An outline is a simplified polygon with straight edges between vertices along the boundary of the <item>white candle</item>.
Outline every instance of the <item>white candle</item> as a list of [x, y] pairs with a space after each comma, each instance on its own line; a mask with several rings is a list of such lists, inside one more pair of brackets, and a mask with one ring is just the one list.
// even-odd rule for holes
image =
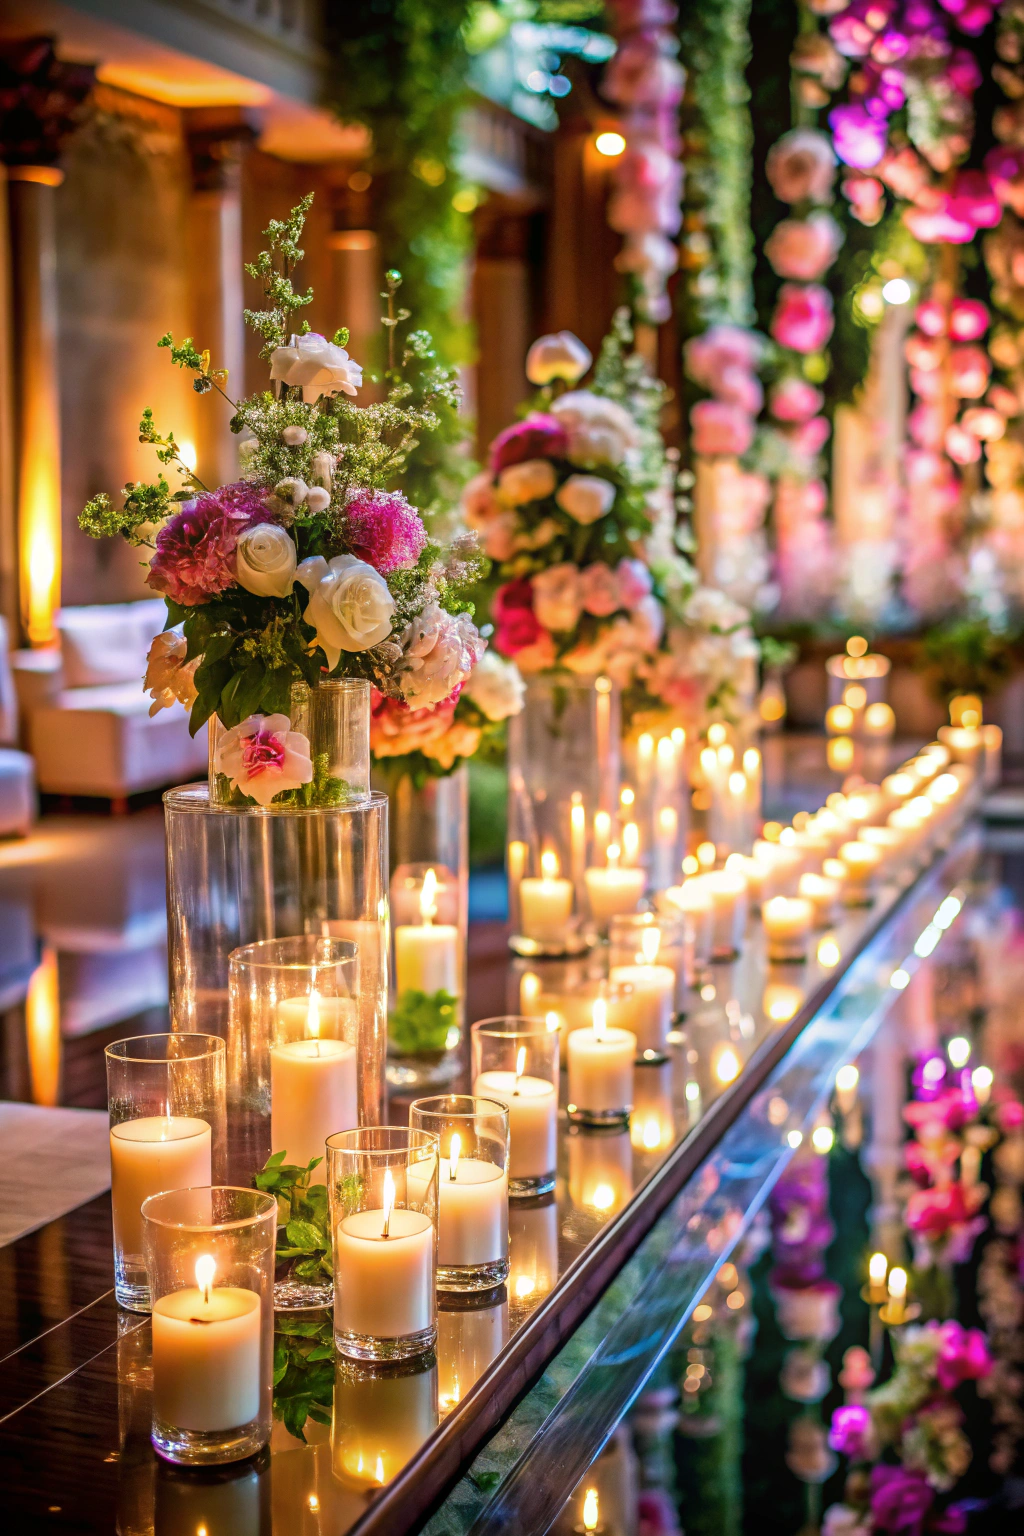
[[435, 924], [437, 880], [433, 869], [427, 869], [420, 895], [420, 909], [422, 921], [419, 925], [402, 925], [395, 928], [395, 965], [396, 991], [399, 997], [410, 991], [421, 991], [431, 996], [442, 990], [454, 996], [461, 995], [458, 948], [458, 928], [452, 924]]
[[666, 965], [639, 963], [612, 967], [609, 972], [609, 983], [623, 985], [630, 989], [623, 997], [622, 1021], [636, 1037], [639, 1056], [648, 1051], [660, 1054], [664, 1052], [672, 1023], [676, 978], [675, 972]]
[[432, 1221], [424, 1213], [394, 1206], [394, 1183], [389, 1169], [384, 1172], [384, 1206], [345, 1216], [338, 1224], [335, 1245], [336, 1298], [335, 1307], [335, 1331], [375, 1338], [400, 1338], [427, 1330], [432, 1324], [435, 1271], [435, 1239]]
[[800, 851], [794, 847], [759, 839], [753, 843], [753, 857], [762, 868], [760, 897], [762, 902], [776, 895], [795, 895], [800, 874], [803, 870], [803, 857]]
[[554, 1084], [538, 1077], [521, 1075], [511, 1071], [492, 1070], [479, 1074], [473, 1085], [473, 1095], [497, 1100], [508, 1107], [510, 1132], [509, 1179], [542, 1179], [555, 1171], [557, 1159], [557, 1096]]
[[195, 1261], [197, 1286], [168, 1293], [154, 1302], [152, 1312], [153, 1409], [156, 1422], [175, 1429], [197, 1432], [229, 1431], [248, 1424], [259, 1416], [261, 1392], [261, 1298], [252, 1290], [231, 1286], [212, 1288], [216, 1265], [212, 1256], [202, 1255]]
[[620, 850], [616, 844], [608, 844], [606, 868], [591, 867], [585, 871], [585, 881], [591, 914], [595, 922], [603, 925], [616, 914], [634, 912], [643, 895], [645, 883], [644, 870], [636, 867], [623, 867], [619, 865]]
[[[440, 1158], [438, 1178], [438, 1264], [446, 1268], [492, 1264], [508, 1256], [508, 1184], [505, 1170], [487, 1160], [461, 1156], [461, 1139], [456, 1132], [451, 1139], [449, 1156]], [[432, 1165], [425, 1161], [409, 1169], [408, 1182], [411, 1197], [419, 1184], [425, 1187], [433, 1173]]]
[[144, 1200], [165, 1190], [211, 1185], [212, 1134], [210, 1125], [202, 1119], [180, 1116], [142, 1117], [122, 1123], [110, 1129], [111, 1182], [114, 1246], [124, 1255], [141, 1255], [143, 1250], [143, 1229], [141, 1206]]
[[747, 890], [745, 878], [736, 870], [711, 871], [702, 877], [711, 896], [713, 908], [712, 956], [719, 958], [732, 958], [740, 952], [747, 920]]
[[811, 903], [814, 913], [814, 925], [820, 928], [828, 928], [835, 920], [837, 906], [840, 898], [841, 888], [838, 882], [822, 874], [807, 873], [801, 876], [798, 895]]
[[316, 1003], [312, 1005], [320, 1037], [343, 1039], [356, 1022], [356, 1003], [348, 998], [324, 997], [314, 991], [307, 995], [281, 999], [276, 1005], [278, 1038], [296, 1040], [313, 1033], [309, 1026], [311, 1000], [315, 995]]
[[806, 957], [808, 941], [814, 919], [814, 908], [810, 900], [799, 896], [794, 898], [777, 896], [764, 903], [762, 909], [762, 917], [767, 943], [767, 952], [770, 962], [802, 960]]
[[907, 834], [898, 828], [887, 825], [883, 827], [866, 827], [861, 829], [857, 841], [866, 843], [878, 849], [882, 859], [882, 868], [890, 873], [903, 863], [907, 850]]
[[626, 1112], [632, 1103], [634, 1061], [637, 1045], [636, 1036], [629, 1030], [607, 1028], [605, 1002], [600, 998], [594, 1002], [592, 1027], [574, 1031], [567, 1040], [568, 1068], [568, 1097], [570, 1105], [583, 1116]]
[[671, 886], [664, 893], [664, 899], [687, 919], [692, 927], [694, 939], [694, 963], [699, 966], [707, 965], [710, 959], [713, 934], [713, 905], [710, 894], [699, 877], [690, 877], [677, 886]]
[[544, 943], [557, 943], [564, 940], [573, 905], [573, 885], [571, 880], [559, 877], [558, 855], [551, 851], [545, 851], [541, 857], [542, 876], [525, 878], [520, 882], [520, 928], [523, 936]]
[[846, 871], [846, 881], [843, 894], [844, 905], [851, 906], [870, 904], [873, 894], [874, 884], [882, 862], [882, 856], [878, 849], [869, 844], [858, 841], [844, 843], [839, 850], [839, 858]]
[[939, 740], [949, 751], [954, 762], [976, 766], [985, 748], [985, 740], [981, 730], [971, 727], [944, 726], [937, 732]]
[[[271, 1049], [271, 1149], [286, 1152], [286, 1162], [305, 1166], [314, 1158], [323, 1159], [312, 1175], [313, 1182], [326, 1182], [324, 1145], [328, 1136], [358, 1126], [357, 1071], [355, 1047], [340, 1039], [319, 1039], [325, 1005], [339, 1000], [321, 999], [315, 991], [305, 1000], [305, 1026], [308, 1037], [279, 1044]], [[282, 1015], [283, 1004], [279, 1006], [279, 1019]]]

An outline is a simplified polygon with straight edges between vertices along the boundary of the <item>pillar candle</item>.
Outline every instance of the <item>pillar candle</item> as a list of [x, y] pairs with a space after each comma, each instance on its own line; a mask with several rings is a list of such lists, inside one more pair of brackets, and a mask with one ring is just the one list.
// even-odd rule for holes
[[753, 843], [753, 857], [762, 868], [760, 897], [763, 902], [777, 895], [795, 895], [800, 874], [803, 872], [803, 856], [794, 847], [759, 839]]
[[115, 1246], [124, 1254], [137, 1255], [143, 1252], [142, 1202], [151, 1196], [166, 1190], [210, 1185], [212, 1181], [211, 1165], [212, 1145], [211, 1126], [202, 1119], [180, 1116], [142, 1117], [111, 1127], [110, 1137], [112, 1214]]
[[645, 1052], [664, 1053], [673, 1016], [677, 974], [666, 964], [638, 964], [612, 966], [609, 972], [609, 982], [627, 987], [620, 1016], [625, 1025], [636, 1037], [638, 1055], [642, 1057]]
[[421, 923], [417, 925], [400, 925], [395, 928], [395, 971], [396, 991], [399, 996], [409, 991], [421, 991], [431, 996], [442, 990], [456, 996], [461, 993], [459, 971], [458, 928], [451, 924], [435, 924], [437, 881], [433, 869], [427, 869], [420, 896]]
[[841, 890], [839, 883], [823, 874], [808, 873], [801, 876], [798, 892], [800, 897], [810, 901], [814, 911], [814, 925], [820, 928], [827, 928], [835, 921]]
[[700, 877], [692, 877], [683, 881], [681, 885], [669, 887], [664, 893], [664, 899], [692, 925], [694, 944], [694, 963], [699, 966], [706, 966], [710, 960], [713, 932], [713, 906], [710, 894], [701, 882]]
[[798, 897], [773, 897], [762, 906], [762, 917], [767, 943], [767, 957], [772, 962], [803, 960], [806, 956], [809, 937], [814, 919], [814, 907], [809, 899]]
[[546, 850], [541, 856], [542, 876], [523, 879], [520, 884], [520, 929], [523, 936], [542, 943], [558, 943], [564, 940], [572, 911], [574, 894], [572, 881], [566, 878], [559, 878], [558, 855]]
[[[309, 1038], [282, 1043], [271, 1049], [271, 1150], [287, 1152], [286, 1161], [304, 1166], [314, 1157], [325, 1159], [324, 1143], [329, 1135], [358, 1126], [357, 1068], [355, 1047], [342, 1040]], [[313, 1182], [325, 1182], [325, 1160], [312, 1174]]]
[[873, 897], [874, 884], [882, 862], [882, 856], [878, 849], [866, 843], [850, 841], [842, 845], [839, 851], [839, 858], [847, 872], [843, 895], [844, 905], [851, 906], [870, 904]]
[[568, 1064], [568, 1101], [582, 1115], [602, 1115], [626, 1112], [632, 1103], [634, 1059], [637, 1047], [636, 1036], [629, 1030], [606, 1028], [604, 1003], [599, 999], [594, 1006], [594, 1021], [592, 1027], [573, 1031], [567, 1042]]
[[904, 863], [907, 849], [906, 833], [897, 828], [886, 825], [882, 827], [864, 827], [859, 833], [857, 841], [866, 843], [878, 849], [882, 860], [881, 870], [887, 875], [891, 875]]
[[432, 1221], [424, 1213], [397, 1207], [368, 1209], [345, 1217], [338, 1224], [335, 1241], [336, 1298], [334, 1327], [341, 1332], [377, 1338], [399, 1338], [425, 1331], [432, 1323], [435, 1274], [435, 1239]]
[[515, 1072], [494, 1070], [481, 1073], [473, 1083], [473, 1095], [495, 1099], [508, 1107], [510, 1132], [509, 1179], [541, 1179], [555, 1171], [557, 1160], [557, 1094], [553, 1083], [534, 1076], [517, 1076]]
[[[457, 1133], [452, 1139], [450, 1155], [439, 1159], [438, 1184], [438, 1264], [446, 1268], [491, 1264], [505, 1258], [508, 1252], [508, 1182], [505, 1170], [489, 1160], [460, 1156]], [[424, 1187], [432, 1176], [432, 1164], [425, 1162], [411, 1166], [407, 1175], [410, 1198], [415, 1198], [417, 1186]]]
[[619, 866], [619, 846], [610, 843], [607, 854], [608, 862], [606, 868], [590, 867], [585, 871], [585, 881], [591, 914], [595, 922], [604, 925], [614, 914], [634, 912], [643, 895], [646, 876], [641, 868]]
[[712, 898], [713, 918], [712, 957], [728, 960], [738, 954], [741, 948], [747, 920], [747, 883], [739, 872], [732, 870], [711, 871], [702, 877]]
[[248, 1424], [259, 1415], [261, 1391], [261, 1299], [255, 1291], [232, 1286], [212, 1287], [213, 1257], [201, 1256], [196, 1263], [197, 1281], [209, 1277], [207, 1283], [167, 1293], [152, 1304], [153, 1409], [155, 1421], [173, 1428], [197, 1432], [229, 1431]]

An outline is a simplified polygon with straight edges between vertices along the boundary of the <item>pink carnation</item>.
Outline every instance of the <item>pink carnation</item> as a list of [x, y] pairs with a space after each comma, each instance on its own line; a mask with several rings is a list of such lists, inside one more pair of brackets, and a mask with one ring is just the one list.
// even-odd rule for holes
[[511, 465], [538, 458], [565, 456], [568, 446], [568, 439], [564, 428], [554, 416], [543, 413], [532, 413], [522, 421], [507, 428], [493, 440], [490, 450], [490, 463], [494, 474]]
[[188, 503], [160, 529], [146, 582], [154, 590], [185, 606], [201, 604], [235, 584], [234, 556], [240, 534], [255, 523], [272, 521], [271, 514], [256, 490], [242, 481], [223, 486], [215, 493], [207, 493]]
[[781, 288], [771, 325], [771, 334], [778, 343], [795, 351], [806, 354], [817, 351], [825, 345], [831, 336], [834, 324], [832, 298], [828, 290], [817, 285], [802, 286], [787, 282]]
[[771, 414], [779, 421], [798, 423], [806, 421], [820, 413], [824, 403], [823, 393], [811, 384], [796, 376], [790, 376], [777, 383], [771, 392], [770, 403]]
[[806, 219], [784, 219], [777, 225], [765, 244], [765, 253], [779, 277], [812, 281], [819, 280], [834, 262], [843, 238], [841, 229], [831, 214], [818, 210]]
[[384, 575], [415, 565], [426, 544], [426, 531], [417, 512], [400, 492], [360, 491], [346, 505], [345, 536], [350, 550]]
[[741, 455], [748, 450], [753, 440], [754, 426], [750, 417], [737, 406], [719, 400], [705, 400], [697, 403], [691, 410], [692, 444], [695, 453], [706, 456], [720, 454]]

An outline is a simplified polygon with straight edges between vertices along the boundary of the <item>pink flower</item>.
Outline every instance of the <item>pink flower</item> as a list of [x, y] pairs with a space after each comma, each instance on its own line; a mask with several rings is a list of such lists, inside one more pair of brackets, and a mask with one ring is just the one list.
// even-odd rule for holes
[[829, 114], [828, 121], [833, 134], [835, 152], [841, 162], [856, 169], [869, 170], [879, 165], [887, 147], [888, 125], [885, 119], [870, 115], [864, 106], [855, 102], [835, 107]]
[[754, 426], [749, 416], [736, 406], [716, 399], [697, 402], [691, 410], [692, 444], [695, 453], [706, 456], [720, 454], [741, 455], [748, 450], [753, 440]]
[[993, 1364], [985, 1334], [977, 1329], [965, 1330], [957, 1320], [950, 1320], [940, 1324], [928, 1324], [930, 1330], [937, 1330], [940, 1340], [939, 1351], [935, 1364], [936, 1376], [939, 1386], [945, 1391], [952, 1391], [964, 1381], [982, 1379], [990, 1373]]
[[962, 1225], [968, 1221], [973, 1213], [967, 1204], [962, 1183], [957, 1182], [943, 1188], [914, 1191], [908, 1198], [906, 1212], [907, 1227], [912, 1231], [928, 1237], [937, 1238], [946, 1235], [953, 1227]]
[[962, 244], [970, 242], [976, 233], [976, 227], [971, 218], [965, 216], [963, 207], [955, 208], [950, 195], [942, 194], [936, 206], [910, 207], [903, 210], [903, 221], [914, 237], [924, 243], [939, 243]]
[[988, 308], [982, 301], [961, 298], [953, 302], [950, 318], [950, 333], [953, 339], [959, 342], [974, 341], [983, 336], [988, 327], [990, 317]]
[[284, 714], [265, 716], [256, 714], [220, 735], [215, 752], [215, 770], [229, 779], [231, 786], [265, 807], [279, 794], [311, 782], [313, 775], [308, 738], [303, 733], [290, 730], [290, 718]]
[[855, 1461], [869, 1459], [872, 1424], [868, 1409], [860, 1405], [844, 1405], [836, 1408], [833, 1412], [828, 1441], [831, 1448]]
[[807, 421], [822, 409], [825, 400], [822, 392], [806, 381], [794, 375], [790, 375], [777, 383], [772, 390], [770, 400], [770, 412], [777, 420], [796, 423]]
[[617, 574], [610, 566], [601, 562], [593, 562], [579, 573], [579, 598], [584, 611], [596, 617], [608, 617], [619, 609], [622, 605]]
[[427, 542], [426, 531], [418, 514], [401, 493], [363, 490], [359, 492], [346, 504], [344, 534], [351, 551], [385, 575], [397, 570], [415, 565]]
[[553, 416], [543, 413], [532, 413], [522, 421], [507, 428], [495, 438], [490, 447], [490, 461], [492, 470], [495, 475], [508, 466], [536, 458], [565, 456], [568, 444], [567, 435], [561, 423]]
[[495, 626], [494, 647], [505, 656], [514, 656], [537, 642], [544, 632], [533, 610], [533, 590], [528, 577], [503, 584], [497, 589], [492, 600], [491, 611]]
[[616, 572], [621, 605], [628, 610], [634, 609], [652, 591], [653, 583], [649, 569], [640, 559], [624, 558], [619, 561]]
[[578, 622], [581, 609], [581, 593], [580, 574], [576, 566], [570, 562], [561, 562], [536, 574], [532, 579], [533, 606], [538, 620], [545, 630], [560, 632], [573, 630]]
[[188, 503], [160, 529], [146, 582], [154, 590], [185, 606], [201, 604], [235, 584], [234, 556], [239, 535], [253, 523], [271, 521], [271, 515], [254, 488], [242, 482], [223, 486], [215, 493], [207, 493]]
[[820, 350], [830, 338], [834, 325], [832, 296], [827, 290], [817, 285], [802, 286], [787, 282], [781, 287], [771, 325], [771, 334], [778, 343], [795, 351], [806, 354]]
[[762, 386], [758, 378], [744, 368], [738, 367], [728, 367], [723, 370], [717, 382], [715, 393], [717, 398], [752, 416], [756, 416], [762, 408], [764, 399]]
[[811, 128], [796, 128], [784, 134], [769, 151], [766, 162], [766, 174], [776, 196], [780, 201], [792, 204], [805, 201], [820, 203], [827, 201], [831, 192], [835, 173], [835, 155], [827, 135]]
[[812, 460], [821, 452], [830, 435], [831, 425], [824, 416], [816, 416], [805, 422], [786, 429], [786, 436], [794, 453], [808, 460]]
[[948, 208], [953, 218], [970, 223], [975, 228], [994, 228], [1000, 221], [1002, 210], [999, 200], [986, 173], [978, 170], [961, 170], [956, 173], [952, 194], [949, 199]]
[[640, 141], [631, 146], [619, 160], [615, 173], [615, 185], [607, 206], [607, 219], [610, 226], [621, 233], [639, 233], [660, 232], [667, 235], [676, 234], [681, 223], [682, 168], [678, 159], [653, 141]]
[[806, 219], [784, 219], [775, 227], [765, 244], [764, 250], [774, 270], [780, 277], [812, 281], [820, 279], [836, 259], [843, 237], [840, 227], [831, 215], [823, 211], [816, 211]]
[[880, 1465], [873, 1468], [871, 1474], [871, 1511], [875, 1531], [891, 1536], [920, 1536], [925, 1519], [934, 1501], [934, 1495], [924, 1472], [910, 1471], [901, 1466]]
[[841, 191], [849, 202], [852, 215], [866, 227], [872, 227], [880, 222], [885, 206], [885, 189], [882, 182], [876, 178], [862, 173], [852, 173], [841, 181]]
[[[933, 335], [925, 335], [918, 332], [910, 332], [904, 344], [904, 355], [912, 368], [926, 372], [930, 372], [940, 369], [944, 360], [945, 353], [938, 338]], [[945, 314], [943, 313], [943, 324], [945, 324]]]
[[433, 708], [413, 708], [399, 700], [387, 698], [372, 688], [371, 695], [370, 739], [371, 750], [378, 757], [403, 756], [414, 751], [423, 751], [428, 743], [445, 733], [451, 722], [457, 700], [445, 701]]
[[1010, 145], [998, 145], [987, 153], [984, 162], [984, 169], [1000, 202], [1009, 207], [1019, 216], [1024, 216], [1024, 148]]
[[980, 443], [977, 437], [957, 423], [953, 423], [946, 429], [943, 440], [946, 453], [953, 462], [962, 466], [979, 461], [981, 457]]
[[914, 201], [929, 182], [928, 168], [913, 148], [908, 146], [895, 153], [888, 153], [878, 167], [878, 175], [897, 197], [907, 201]]
[[976, 346], [965, 345], [953, 347], [950, 354], [953, 389], [958, 396], [971, 399], [980, 398], [987, 388], [990, 370], [989, 359], [984, 349]]
[[921, 301], [915, 309], [915, 324], [929, 337], [940, 337], [946, 334], [947, 318], [946, 309], [940, 300], [929, 298]]
[[652, 28], [627, 32], [608, 66], [603, 83], [603, 95], [622, 106], [675, 107], [681, 102], [686, 75], [677, 60], [661, 50], [659, 34]]
[[692, 379], [710, 392], [717, 393], [720, 379], [724, 371], [734, 367], [749, 371], [755, 368], [760, 358], [761, 344], [753, 332], [734, 325], [719, 324], [690, 339], [685, 345], [685, 361], [687, 372]]

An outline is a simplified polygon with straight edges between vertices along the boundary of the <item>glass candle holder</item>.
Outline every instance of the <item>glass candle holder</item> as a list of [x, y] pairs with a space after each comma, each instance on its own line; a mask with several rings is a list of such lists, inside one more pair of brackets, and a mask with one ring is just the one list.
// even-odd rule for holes
[[669, 913], [678, 917], [683, 926], [692, 956], [691, 968], [686, 977], [687, 985], [692, 987], [699, 976], [707, 971], [711, 961], [714, 910], [711, 896], [699, 876], [686, 878], [681, 884], [669, 887], [655, 898], [659, 913]]
[[212, 1035], [183, 1033], [138, 1036], [116, 1042], [105, 1049], [110, 1137], [115, 1286], [118, 1304], [132, 1311], [149, 1312], [151, 1295], [143, 1248], [142, 1203], [162, 1190], [206, 1184], [223, 1175], [226, 1113], [226, 1054], [224, 1041]]
[[431, 1348], [436, 1335], [436, 1294], [439, 1142], [436, 1135], [414, 1128], [381, 1126], [339, 1133], [328, 1138], [328, 1179], [334, 1266], [334, 1337], [338, 1353], [354, 1359], [373, 1362], [401, 1360]]
[[440, 1290], [458, 1292], [488, 1290], [502, 1283], [508, 1275], [508, 1197], [509, 1111], [505, 1103], [490, 1097], [465, 1095], [444, 1095], [415, 1100], [409, 1110], [410, 1127], [434, 1134], [439, 1141], [437, 1286]]
[[592, 1025], [573, 1031], [567, 1041], [568, 1089], [567, 1112], [570, 1120], [584, 1125], [611, 1126], [628, 1121], [632, 1105], [634, 1063], [637, 1052], [637, 1036], [629, 1029], [607, 1026], [607, 1009], [602, 998], [594, 1004]]
[[765, 936], [767, 959], [771, 962], [801, 962], [806, 959], [816, 911], [811, 900], [802, 896], [793, 897], [775, 896], [765, 902], [762, 908], [762, 919]]
[[471, 1027], [471, 1079], [474, 1093], [504, 1103], [509, 1115], [509, 1193], [513, 1198], [543, 1194], [554, 1188], [556, 1175], [560, 1027], [550, 1028], [545, 1020], [511, 1015], [477, 1021]]
[[677, 969], [669, 963], [668, 950], [662, 954], [662, 930], [653, 914], [614, 919], [610, 938], [609, 981], [612, 987], [624, 987], [627, 993], [619, 1022], [637, 1036], [637, 1061], [650, 1063], [664, 1059], [675, 1016], [679, 978]]
[[216, 1186], [168, 1191], [148, 1198], [143, 1207], [145, 1252], [152, 1290], [153, 1388], [152, 1442], [159, 1454], [173, 1462], [196, 1465], [237, 1461], [253, 1454], [269, 1442], [272, 1423], [273, 1335], [273, 1287], [277, 1210], [275, 1197], [249, 1189]]
[[449, 1297], [439, 1309], [437, 1347], [440, 1415], [444, 1416], [457, 1407], [505, 1346], [509, 1336], [509, 1300], [504, 1288], [490, 1295], [480, 1296]]
[[269, 750], [283, 753], [285, 775], [292, 763], [308, 775], [304, 782], [273, 794], [274, 776], [268, 769], [249, 779], [242, 749], [242, 727], [227, 730], [215, 714], [209, 721], [209, 795], [212, 803], [235, 807], [287, 812], [298, 808], [329, 807], [367, 799], [369, 792], [370, 744], [370, 685], [366, 680], [324, 678], [312, 687], [302, 682], [292, 685], [288, 713], [261, 717], [261, 730]]

